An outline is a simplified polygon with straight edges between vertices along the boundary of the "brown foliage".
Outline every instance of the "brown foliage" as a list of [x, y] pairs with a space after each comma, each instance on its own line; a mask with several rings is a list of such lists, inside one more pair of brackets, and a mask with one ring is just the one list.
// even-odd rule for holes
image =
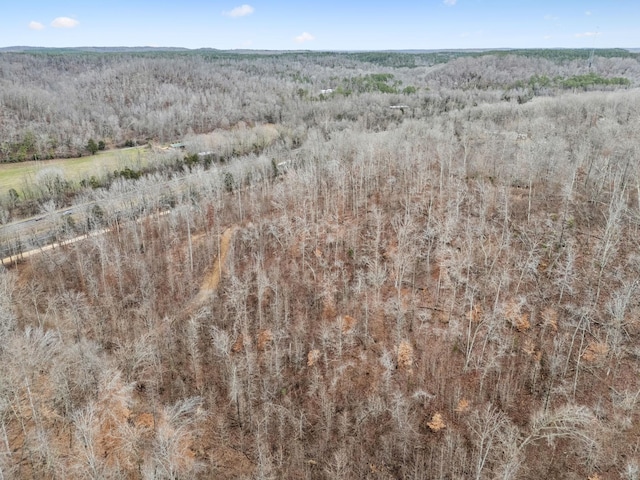
[[413, 362], [414, 360], [413, 347], [406, 341], [402, 341], [398, 347], [397, 352], [397, 362], [399, 367], [410, 372], [412, 371]]
[[434, 432], [438, 432], [445, 428], [446, 426], [441, 413], [436, 412], [432, 417], [431, 421], [427, 423], [428, 427]]

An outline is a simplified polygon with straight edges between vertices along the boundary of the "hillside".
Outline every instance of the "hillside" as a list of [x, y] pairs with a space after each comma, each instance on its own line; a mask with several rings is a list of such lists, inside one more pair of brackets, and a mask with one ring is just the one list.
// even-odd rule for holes
[[[58, 236], [72, 237], [99, 227], [104, 233], [35, 255], [0, 273], [0, 468], [4, 478], [38, 478], [541, 479], [635, 479], [640, 473], [639, 438], [640, 191], [637, 129], [640, 119], [637, 58], [598, 58], [603, 78], [625, 77], [630, 84], [593, 84], [580, 89], [529, 81], [533, 75], [573, 77], [576, 63], [538, 58], [491, 55], [454, 59], [442, 65], [408, 68], [358, 63], [347, 78], [334, 57], [232, 60], [227, 67], [253, 73], [217, 101], [231, 117], [227, 125], [202, 124], [202, 131], [220, 130], [236, 136], [207, 163], [196, 154], [208, 145], [197, 133], [198, 114], [184, 117], [188, 148], [163, 169], [99, 186], [68, 189], [65, 202], [95, 201], [94, 224], [71, 225], [61, 216]], [[114, 70], [125, 68], [148, 78], [195, 59], [101, 59]], [[249, 88], [267, 69], [266, 103], [286, 84], [291, 96], [265, 107]], [[159, 115], [174, 111], [157, 97], [156, 84], [138, 83], [151, 92], [145, 107]], [[270, 121], [278, 139], [263, 143], [248, 125]], [[287, 66], [297, 65], [311, 83], [282, 79]], [[183, 94], [200, 74], [191, 70]], [[63, 201], [33, 193], [32, 201]], [[160, 138], [162, 121], [148, 131]], [[328, 95], [319, 94], [319, 86], [336, 88]], [[210, 105], [207, 119], [221, 113]], [[112, 143], [126, 137], [115, 129]]]

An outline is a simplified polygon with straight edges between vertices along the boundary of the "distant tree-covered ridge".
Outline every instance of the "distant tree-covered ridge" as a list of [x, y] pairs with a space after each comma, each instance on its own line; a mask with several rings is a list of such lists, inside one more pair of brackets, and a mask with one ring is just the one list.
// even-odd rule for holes
[[[543, 94], [543, 89], [617, 88], [636, 85], [640, 79], [639, 55], [622, 49], [588, 50], [584, 49], [534, 50], [353, 52], [257, 51], [239, 51], [133, 48], [42, 49], [16, 46], [12, 51], [0, 51], [0, 163], [85, 155], [95, 150], [90, 140], [109, 148], [152, 142], [174, 142], [190, 134], [229, 128], [242, 122], [249, 124], [274, 123], [296, 126], [311, 120], [318, 123], [346, 118], [377, 117], [385, 117], [379, 109], [395, 104], [410, 104], [412, 116], [431, 115], [433, 104], [450, 103], [453, 97], [470, 96], [481, 102], [505, 100], [504, 90], [526, 87], [535, 88], [534, 94]], [[431, 106], [428, 110], [419, 108], [426, 102]], [[528, 85], [536, 77], [539, 84]]]

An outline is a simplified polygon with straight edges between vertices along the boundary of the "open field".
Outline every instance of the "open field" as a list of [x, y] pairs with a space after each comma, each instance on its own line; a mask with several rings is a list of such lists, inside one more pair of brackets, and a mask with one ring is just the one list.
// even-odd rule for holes
[[126, 167], [135, 168], [147, 166], [149, 159], [149, 148], [144, 146], [98, 152], [94, 155], [76, 158], [21, 162], [17, 163], [0, 163], [0, 191], [6, 192], [10, 189], [14, 189], [19, 192], [25, 188], [32, 187], [38, 172], [45, 169], [54, 167], [61, 170], [65, 180], [77, 182], [83, 179], [88, 179], [93, 175], [100, 177], [116, 170], [120, 170]]
[[[154, 161], [161, 161], [163, 155], [171, 150], [167, 147], [157, 147], [152, 150], [147, 146], [139, 146], [99, 152], [95, 155], [73, 158], [7, 163], [0, 163], [0, 192], [8, 192], [11, 188], [20, 193], [25, 190], [32, 190], [36, 183], [38, 172], [52, 168], [59, 169], [64, 180], [77, 183], [92, 176], [101, 181], [109, 174], [128, 168], [137, 171], [150, 167]], [[234, 153], [250, 151], [256, 148], [261, 149], [273, 143], [281, 134], [278, 128], [271, 124], [247, 127], [243, 125], [229, 129], [205, 133], [187, 135], [184, 144], [188, 150], [172, 150], [177, 157], [196, 152], [214, 152], [221, 156], [231, 157]]]

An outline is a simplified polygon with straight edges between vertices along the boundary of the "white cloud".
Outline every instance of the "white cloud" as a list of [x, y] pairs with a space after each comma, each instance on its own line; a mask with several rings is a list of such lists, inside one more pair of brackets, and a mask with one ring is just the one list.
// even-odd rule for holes
[[51, 26], [55, 28], [72, 28], [76, 27], [79, 23], [80, 22], [76, 20], [68, 17], [57, 17], [51, 22]]
[[42, 30], [45, 28], [43, 24], [39, 22], [35, 21], [31, 21], [28, 26], [30, 29], [35, 30]]
[[558, 17], [551, 15], [545, 15], [544, 18], [547, 21], [552, 21], [554, 22], [559, 20], [559, 17]]
[[443, 2], [445, 5], [452, 6], [456, 5], [457, 1], [458, 0], [443, 0]]
[[578, 33], [574, 35], [575, 37], [579, 38], [583, 37], [587, 37], [598, 36], [599, 34], [599, 32], [585, 32], [581, 33]]
[[256, 10], [252, 6], [245, 4], [236, 7], [230, 11], [222, 13], [227, 16], [236, 18], [237, 17], [241, 17], [246, 16], [252, 14]]
[[300, 35], [295, 37], [294, 40], [297, 43], [302, 43], [315, 40], [314, 36], [307, 32], [304, 32]]
[[591, 16], [592, 14], [592, 12], [590, 11], [586, 11], [585, 14], [587, 16]]

